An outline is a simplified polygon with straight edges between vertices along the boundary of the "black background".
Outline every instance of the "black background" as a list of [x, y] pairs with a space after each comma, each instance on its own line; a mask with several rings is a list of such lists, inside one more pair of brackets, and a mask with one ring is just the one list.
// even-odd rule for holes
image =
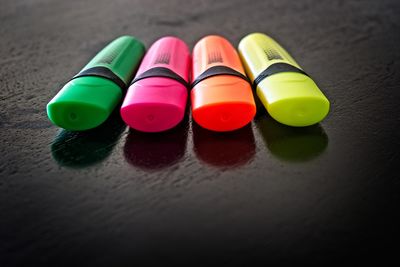
[[[377, 1], [158, 1], [154, 0], [82, 1], [3, 1], [0, 10], [0, 266], [109, 266], [182, 265], [187, 266], [212, 264], [238, 266], [297, 263], [326, 264], [399, 262], [399, 178], [397, 173], [399, 161], [400, 1]], [[99, 129], [79, 134], [66, 132], [50, 124], [45, 113], [45, 105], [73, 75], [108, 42], [123, 34], [135, 35], [148, 46], [163, 35], [179, 36], [191, 47], [206, 34], [222, 34], [236, 46], [243, 36], [256, 31], [267, 33], [281, 43], [317, 83], [331, 101], [331, 112], [320, 125], [296, 129], [277, 124], [262, 110], [250, 125], [236, 132], [217, 134], [199, 128], [188, 115], [180, 126], [167, 133], [148, 135], [125, 128], [117, 113]]]

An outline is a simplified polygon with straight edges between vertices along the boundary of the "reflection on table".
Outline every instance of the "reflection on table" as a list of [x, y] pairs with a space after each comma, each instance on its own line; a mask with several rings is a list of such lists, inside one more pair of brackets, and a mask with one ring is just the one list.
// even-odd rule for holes
[[215, 132], [207, 130], [203, 128], [194, 122], [192, 123], [194, 151], [199, 160], [210, 165], [218, 167], [238, 167], [249, 163], [254, 156], [256, 147], [253, 132], [250, 124], [238, 130], [230, 132]]
[[256, 126], [261, 134], [270, 152], [276, 157], [281, 160], [289, 162], [303, 162], [311, 160], [318, 157], [328, 146], [328, 137], [323, 128], [318, 124], [306, 127], [292, 127], [284, 125], [276, 121], [267, 114], [263, 114], [262, 116], [258, 116], [255, 122]]
[[136, 167], [149, 171], [157, 171], [176, 164], [182, 158], [185, 153], [188, 133], [188, 121], [186, 115], [184, 121], [174, 128], [165, 132], [157, 133], [146, 133], [137, 131], [133, 129], [130, 129], [124, 146], [124, 154], [126, 161]]
[[126, 127], [116, 110], [109, 118], [108, 120], [98, 127], [94, 129], [80, 132], [76, 132], [64, 130], [60, 130], [59, 134], [56, 136], [51, 145], [52, 156], [57, 162], [59, 164], [63, 166], [75, 168], [83, 168], [100, 162], [107, 158], [111, 153], [120, 136]]

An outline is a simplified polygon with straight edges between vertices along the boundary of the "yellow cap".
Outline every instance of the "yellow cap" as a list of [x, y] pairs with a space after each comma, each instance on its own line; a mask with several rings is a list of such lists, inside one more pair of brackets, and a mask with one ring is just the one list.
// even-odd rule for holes
[[319, 122], [328, 114], [329, 108], [329, 101], [320, 90], [313, 80], [306, 74], [289, 54], [276, 42], [271, 38], [264, 34], [258, 33], [253, 33], [243, 38], [239, 45], [239, 53], [246, 70], [249, 77], [256, 87], [256, 91], [258, 96], [270, 115], [276, 120], [284, 124], [291, 126], [308, 126]]

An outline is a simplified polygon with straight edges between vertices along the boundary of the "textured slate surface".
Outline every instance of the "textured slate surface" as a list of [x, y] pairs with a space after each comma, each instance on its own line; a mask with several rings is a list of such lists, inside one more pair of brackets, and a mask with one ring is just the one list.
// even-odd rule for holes
[[[216, 263], [232, 266], [277, 263], [335, 263], [397, 260], [398, 245], [399, 179], [397, 174], [399, 155], [400, 5], [398, 1], [163, 1], [150, 0], [86, 1], [7, 1], [1, 2], [0, 15], [0, 158], [0, 266], [89, 266], [202, 265]], [[122, 34], [135, 35], [149, 45], [159, 37], [170, 34], [182, 37], [191, 47], [206, 34], [223, 34], [236, 45], [243, 36], [254, 31], [265, 32], [278, 40], [316, 81], [331, 101], [332, 109], [328, 117], [319, 125], [303, 129], [294, 129], [277, 124], [262, 111], [250, 126], [230, 134], [214, 134], [199, 128], [189, 118], [174, 131], [157, 135], [147, 135], [127, 130], [116, 115], [100, 129], [82, 134], [64, 132], [48, 123], [44, 107], [63, 84], [109, 41]]]

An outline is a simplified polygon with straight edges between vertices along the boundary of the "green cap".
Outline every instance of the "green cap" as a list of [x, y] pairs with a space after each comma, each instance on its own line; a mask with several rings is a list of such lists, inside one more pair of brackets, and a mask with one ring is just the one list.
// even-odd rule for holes
[[47, 111], [49, 119], [56, 125], [68, 130], [81, 131], [97, 127], [106, 120], [121, 100], [129, 83], [133, 77], [136, 70], [144, 54], [145, 50], [144, 46], [140, 41], [133, 37], [129, 36], [122, 36], [113, 41], [102, 50], [75, 76], [71, 79], [47, 105]]

